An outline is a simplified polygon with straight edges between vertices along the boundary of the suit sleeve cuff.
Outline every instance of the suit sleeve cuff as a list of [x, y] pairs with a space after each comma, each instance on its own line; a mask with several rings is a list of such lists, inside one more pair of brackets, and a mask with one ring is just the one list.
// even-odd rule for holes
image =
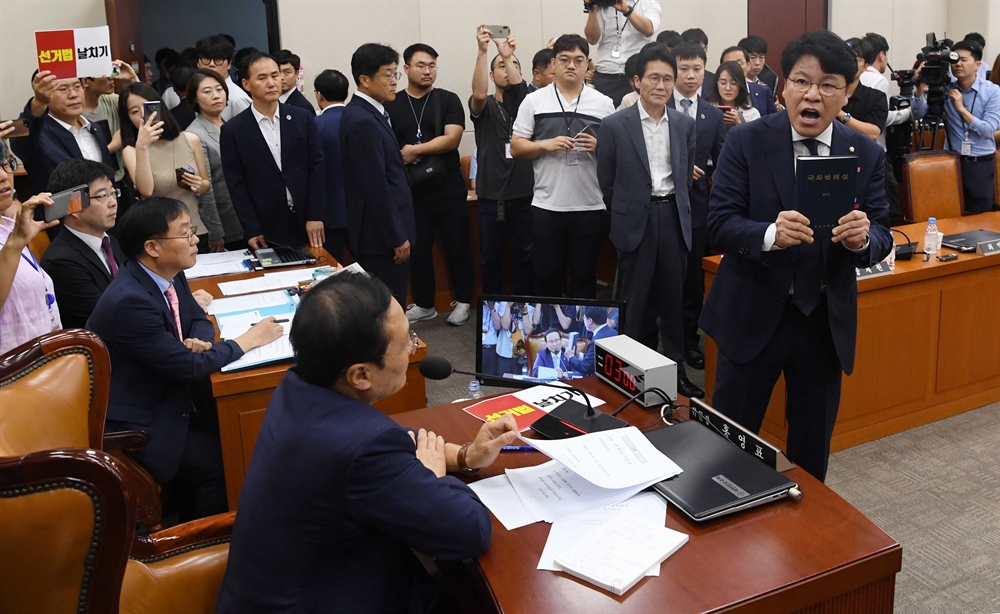
[[766, 230], [765, 233], [762, 246], [762, 251], [765, 252], [776, 251], [784, 248], [775, 245], [776, 233], [776, 223], [771, 223]]
[[856, 249], [845, 246], [849, 251], [857, 255], [864, 255], [868, 253], [870, 246], [870, 236], [866, 235], [865, 241], [861, 247]]

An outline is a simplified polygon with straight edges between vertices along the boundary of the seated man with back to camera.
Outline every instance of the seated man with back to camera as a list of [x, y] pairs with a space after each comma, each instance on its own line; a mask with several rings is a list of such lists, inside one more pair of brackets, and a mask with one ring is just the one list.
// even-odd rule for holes
[[424, 429], [414, 434], [371, 405], [405, 386], [407, 366], [416, 343], [403, 310], [383, 282], [366, 274], [347, 273], [326, 279], [311, 290], [300, 303], [290, 336], [296, 359], [271, 398], [244, 483], [225, 576], [216, 607], [219, 614], [268, 611], [423, 612], [433, 607], [437, 597], [412, 549], [434, 558], [453, 560], [474, 558], [487, 550], [491, 536], [491, 516], [472, 490], [447, 472], [471, 472], [491, 464], [518, 433], [513, 416], [483, 425], [474, 441], [459, 447]]

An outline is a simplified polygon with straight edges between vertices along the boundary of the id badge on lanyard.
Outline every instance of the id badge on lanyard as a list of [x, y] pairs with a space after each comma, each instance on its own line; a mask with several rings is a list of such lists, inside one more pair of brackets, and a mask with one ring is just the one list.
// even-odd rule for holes
[[967, 130], [964, 136], [964, 140], [961, 144], [961, 156], [971, 156], [971, 143], [969, 140], [969, 134]]

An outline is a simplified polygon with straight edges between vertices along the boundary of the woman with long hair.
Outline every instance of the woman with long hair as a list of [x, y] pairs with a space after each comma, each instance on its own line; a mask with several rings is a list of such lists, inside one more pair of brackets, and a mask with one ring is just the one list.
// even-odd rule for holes
[[760, 112], [752, 106], [744, 72], [741, 66], [735, 62], [723, 62], [716, 72], [715, 79], [708, 101], [724, 111], [724, 121], [727, 131], [735, 125], [755, 120], [760, 118]]

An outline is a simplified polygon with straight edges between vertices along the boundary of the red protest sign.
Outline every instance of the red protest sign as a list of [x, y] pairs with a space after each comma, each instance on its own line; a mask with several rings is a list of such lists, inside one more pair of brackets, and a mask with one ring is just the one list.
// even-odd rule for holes
[[38, 64], [39, 71], [51, 71], [56, 77], [60, 79], [77, 77], [74, 35], [74, 30], [59, 30], [57, 31], [40, 31], [35, 33]]

